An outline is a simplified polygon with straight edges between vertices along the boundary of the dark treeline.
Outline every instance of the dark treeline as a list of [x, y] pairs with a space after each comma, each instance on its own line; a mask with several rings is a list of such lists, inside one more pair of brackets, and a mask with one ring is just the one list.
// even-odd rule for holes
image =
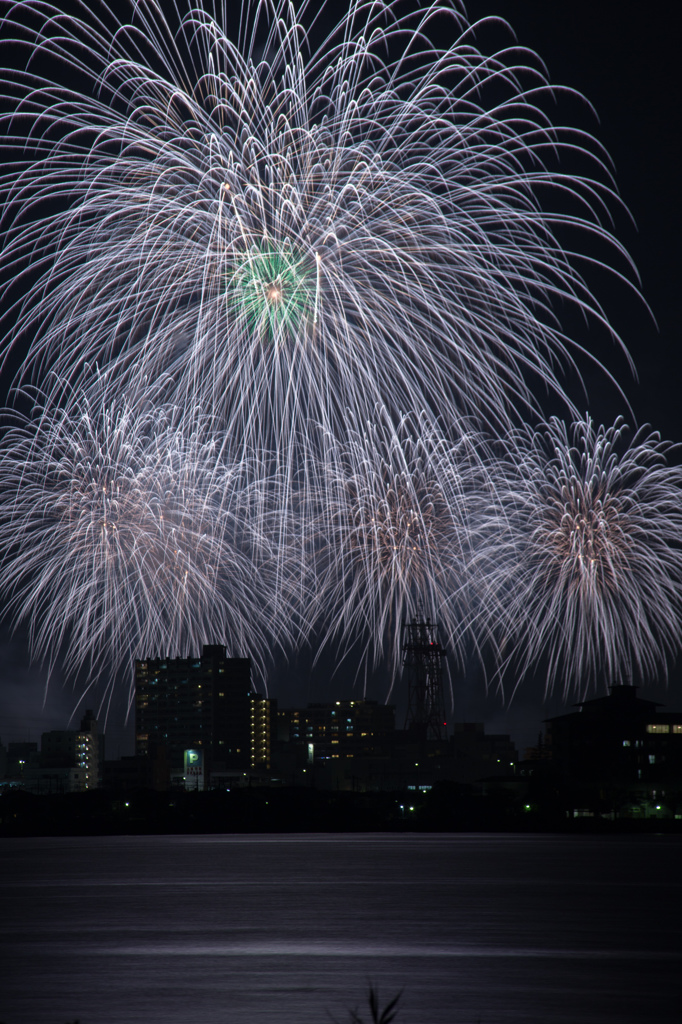
[[147, 789], [117, 794], [100, 790], [83, 793], [36, 795], [15, 789], [0, 796], [0, 837], [36, 836], [325, 832], [447, 832], [490, 831], [615, 832], [682, 831], [682, 821], [654, 819], [640, 821], [593, 818], [570, 818], [560, 804], [527, 806], [502, 789], [481, 797], [468, 787], [444, 781], [418, 797], [406, 797], [404, 793], [360, 793], [299, 788], [246, 788], [226, 791], [158, 793]]

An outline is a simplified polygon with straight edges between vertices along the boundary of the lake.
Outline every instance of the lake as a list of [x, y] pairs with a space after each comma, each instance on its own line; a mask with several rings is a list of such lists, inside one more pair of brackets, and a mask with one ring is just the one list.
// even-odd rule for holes
[[319, 1024], [348, 1021], [348, 1010], [357, 1007], [365, 1020], [367, 983], [377, 985], [383, 1003], [403, 988], [397, 1024], [674, 1024], [682, 1020], [682, 837], [672, 836], [342, 835], [115, 837], [8, 839], [0, 841], [0, 912], [2, 921], [0, 1011], [1, 1024], [126, 1024]]

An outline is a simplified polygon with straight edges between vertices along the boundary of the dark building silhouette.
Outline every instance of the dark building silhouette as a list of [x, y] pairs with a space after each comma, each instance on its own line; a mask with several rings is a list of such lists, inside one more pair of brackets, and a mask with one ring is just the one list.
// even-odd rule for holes
[[485, 734], [484, 723], [474, 722], [455, 723], [451, 745], [453, 763], [453, 778], [460, 782], [476, 782], [482, 779], [514, 776], [519, 754], [509, 734]]
[[116, 760], [104, 761], [103, 768], [103, 788], [114, 792], [124, 792], [145, 789], [160, 792], [168, 791], [170, 784], [170, 772], [167, 759], [167, 750], [164, 744], [157, 747], [151, 744], [146, 755], [127, 756]]
[[204, 645], [201, 656], [186, 658], [159, 658], [136, 661], [135, 670], [136, 705], [136, 755], [148, 755], [152, 745], [166, 747], [171, 776], [180, 777], [185, 769], [184, 751], [196, 750], [201, 754], [203, 778], [208, 782], [212, 774], [232, 769], [249, 769], [251, 761], [251, 661], [247, 658], [229, 658], [223, 645]]
[[620, 685], [611, 687], [609, 695], [580, 703], [577, 711], [548, 720], [547, 733], [552, 765], [568, 799], [573, 806], [621, 814], [674, 814], [682, 789], [682, 712], [661, 712], [657, 703], [637, 697], [637, 687]]

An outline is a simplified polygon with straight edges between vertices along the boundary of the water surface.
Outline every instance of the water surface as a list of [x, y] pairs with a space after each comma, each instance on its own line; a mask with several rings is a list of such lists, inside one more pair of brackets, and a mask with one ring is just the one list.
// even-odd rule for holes
[[330, 1013], [340, 1022], [348, 1020], [348, 1009], [363, 1004], [368, 980], [387, 998], [404, 988], [398, 1024], [677, 1024], [682, 1018], [681, 838], [660, 836], [626, 838], [528, 836], [308, 835], [296, 836], [87, 837], [3, 840], [0, 844], [0, 914], [2, 919], [0, 1010], [1, 1024], [139, 1024], [324, 1024]]

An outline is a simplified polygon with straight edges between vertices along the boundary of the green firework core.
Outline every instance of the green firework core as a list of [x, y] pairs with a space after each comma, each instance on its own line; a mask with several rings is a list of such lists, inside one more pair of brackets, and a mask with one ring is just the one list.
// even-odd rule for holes
[[227, 298], [231, 313], [250, 333], [264, 340], [278, 340], [288, 335], [298, 334], [316, 320], [317, 270], [315, 260], [295, 252], [288, 242], [275, 242], [264, 239], [253, 245], [236, 260], [226, 282]]

